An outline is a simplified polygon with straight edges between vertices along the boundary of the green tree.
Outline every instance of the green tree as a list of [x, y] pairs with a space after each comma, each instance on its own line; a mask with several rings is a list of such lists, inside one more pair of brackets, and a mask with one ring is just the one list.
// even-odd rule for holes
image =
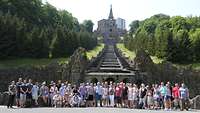
[[91, 20], [84, 20], [84, 21], [81, 25], [81, 29], [82, 31], [93, 32], [93, 28], [94, 24]]

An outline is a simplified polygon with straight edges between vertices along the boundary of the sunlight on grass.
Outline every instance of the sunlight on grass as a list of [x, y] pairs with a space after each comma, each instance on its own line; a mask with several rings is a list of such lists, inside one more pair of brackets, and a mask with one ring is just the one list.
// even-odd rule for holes
[[159, 58], [155, 56], [151, 56], [151, 58], [155, 64], [158, 64], [163, 62], [164, 60]]
[[131, 58], [129, 59], [134, 59], [136, 56], [135, 52], [131, 51], [126, 48], [125, 48], [124, 44], [120, 43], [118, 43], [117, 46], [118, 50], [119, 48], [125, 56], [126, 57]]
[[195, 62], [197, 63], [184, 64], [173, 64], [175, 67], [180, 68], [190, 68], [190, 69], [199, 71], [200, 69], [200, 62]]
[[87, 57], [89, 60], [93, 57], [95, 57], [99, 54], [100, 50], [101, 52], [104, 47], [104, 44], [102, 43], [100, 44], [92, 50], [86, 52], [87, 56]]
[[[14, 59], [4, 60], [0, 60], [0, 69], [18, 68], [21, 67], [43, 67], [55, 62], [59, 64], [59, 65], [63, 64], [68, 63], [68, 58], [44, 58], [40, 59], [26, 58], [22, 58], [20, 59]], [[100, 51], [104, 48], [104, 44], [100, 44], [92, 50], [88, 51], [87, 54], [88, 59], [91, 59], [92, 57], [96, 57]]]
[[[122, 51], [126, 58], [127, 57], [130, 59], [134, 59], [136, 57], [136, 53], [133, 51], [131, 51], [126, 48], [125, 48], [124, 44], [121, 43], [117, 44], [117, 48], [118, 48]], [[160, 59], [155, 56], [151, 56], [151, 58], [155, 64], [158, 64], [163, 62], [163, 59]]]

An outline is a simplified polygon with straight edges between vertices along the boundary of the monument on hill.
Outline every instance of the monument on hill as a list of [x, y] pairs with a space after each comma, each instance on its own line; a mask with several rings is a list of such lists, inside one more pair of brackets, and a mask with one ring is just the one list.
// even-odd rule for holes
[[124, 36], [122, 35], [126, 34], [125, 24], [125, 20], [120, 18], [119, 18], [116, 20], [113, 15], [112, 4], [110, 10], [110, 11], [108, 19], [103, 19], [98, 21], [98, 26], [97, 31], [96, 31], [99, 36], [103, 36], [104, 38], [104, 43], [116, 43], [118, 38], [121, 36]]

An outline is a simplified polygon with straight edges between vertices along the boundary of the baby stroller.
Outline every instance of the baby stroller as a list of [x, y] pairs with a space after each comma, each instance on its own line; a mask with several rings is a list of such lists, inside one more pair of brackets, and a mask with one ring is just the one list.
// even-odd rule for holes
[[71, 107], [80, 107], [81, 103], [81, 101], [82, 101], [80, 96], [76, 93], [72, 96], [71, 100], [70, 105], [71, 103]]

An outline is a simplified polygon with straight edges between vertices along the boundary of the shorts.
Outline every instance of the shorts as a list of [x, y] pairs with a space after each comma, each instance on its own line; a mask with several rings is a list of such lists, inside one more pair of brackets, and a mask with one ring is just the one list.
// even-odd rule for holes
[[89, 95], [87, 100], [89, 101], [93, 101], [94, 97], [93, 99], [93, 95]]
[[34, 100], [38, 100], [38, 95], [32, 95], [32, 99]]
[[26, 94], [24, 94], [20, 93], [20, 101], [24, 101], [22, 102], [26, 101]]
[[167, 100], [171, 100], [171, 96], [167, 95], [164, 97], [165, 102]]
[[105, 99], [109, 99], [109, 96], [107, 95], [103, 95], [102, 98]]
[[31, 93], [27, 93], [26, 95], [26, 99], [32, 99], [32, 94]]
[[128, 95], [123, 95], [122, 99], [124, 100], [128, 100]]
[[153, 97], [149, 96], [147, 96], [147, 105], [153, 105], [154, 104]]
[[101, 100], [102, 99], [102, 95], [96, 94], [96, 100]]
[[117, 96], [115, 97], [116, 103], [121, 103], [121, 97]]
[[20, 99], [20, 93], [16, 93], [16, 99]]

